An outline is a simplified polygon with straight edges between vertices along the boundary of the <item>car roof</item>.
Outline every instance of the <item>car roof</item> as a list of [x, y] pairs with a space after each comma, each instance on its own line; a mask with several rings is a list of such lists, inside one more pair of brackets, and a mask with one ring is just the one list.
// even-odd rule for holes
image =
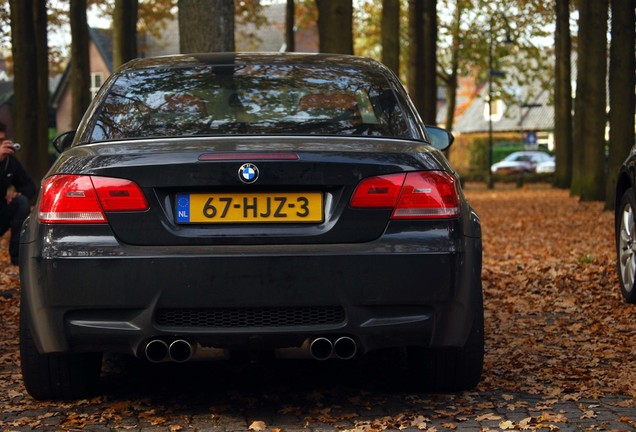
[[385, 72], [389, 70], [382, 63], [370, 58], [350, 55], [315, 53], [256, 53], [227, 52], [223, 53], [200, 53], [173, 55], [136, 59], [132, 60], [121, 67], [119, 72], [151, 68], [173, 68], [222, 65], [244, 65], [257, 64], [306, 65], [311, 64], [327, 66], [356, 67], [356, 69], [376, 72], [380, 71]]
[[547, 156], [547, 153], [540, 151], [526, 150], [528, 151], [519, 151], [511, 153], [511, 155], [527, 155], [546, 154]]

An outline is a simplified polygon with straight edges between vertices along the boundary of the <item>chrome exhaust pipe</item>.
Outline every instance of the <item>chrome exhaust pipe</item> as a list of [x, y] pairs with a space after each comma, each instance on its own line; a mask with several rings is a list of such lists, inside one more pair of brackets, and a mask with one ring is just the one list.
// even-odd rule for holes
[[193, 354], [194, 350], [191, 344], [187, 340], [179, 339], [172, 342], [169, 347], [168, 352], [170, 359], [175, 362], [181, 363], [190, 360]]
[[317, 360], [327, 360], [332, 356], [333, 352], [333, 346], [332, 342], [328, 339], [323, 337], [319, 337], [312, 341], [309, 347], [311, 355]]
[[355, 341], [349, 337], [345, 336], [337, 339], [334, 344], [334, 352], [336, 357], [343, 360], [347, 360], [351, 359], [356, 356], [357, 350], [357, 345]]
[[148, 342], [145, 348], [145, 353], [146, 357], [150, 362], [157, 363], [161, 362], [166, 360], [169, 351], [167, 343], [161, 340], [155, 339]]

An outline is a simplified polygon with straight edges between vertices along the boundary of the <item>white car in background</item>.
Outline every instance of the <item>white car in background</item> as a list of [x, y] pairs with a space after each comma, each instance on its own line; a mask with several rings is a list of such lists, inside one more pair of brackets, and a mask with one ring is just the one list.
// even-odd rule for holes
[[554, 172], [554, 160], [552, 156], [547, 153], [539, 151], [519, 151], [510, 154], [501, 161], [496, 163], [491, 166], [491, 172], [494, 174], [513, 174], [517, 173]]

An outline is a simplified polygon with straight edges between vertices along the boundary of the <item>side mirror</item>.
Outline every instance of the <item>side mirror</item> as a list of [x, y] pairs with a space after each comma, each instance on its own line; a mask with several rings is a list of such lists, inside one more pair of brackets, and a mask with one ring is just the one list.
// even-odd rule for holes
[[437, 149], [442, 151], [446, 150], [450, 147], [454, 140], [454, 136], [448, 131], [444, 129], [440, 128], [436, 126], [426, 126], [426, 130], [430, 141], [430, 144]]
[[54, 139], [53, 144], [54, 148], [60, 153], [66, 150], [72, 143], [75, 137], [76, 131], [69, 131], [59, 135]]

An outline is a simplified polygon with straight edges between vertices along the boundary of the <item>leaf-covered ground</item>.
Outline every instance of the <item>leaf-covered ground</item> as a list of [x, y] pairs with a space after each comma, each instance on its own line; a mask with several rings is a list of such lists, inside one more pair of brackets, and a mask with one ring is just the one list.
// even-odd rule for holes
[[613, 213], [603, 212], [601, 203], [581, 203], [564, 191], [553, 190], [543, 184], [517, 189], [500, 185], [492, 192], [479, 185], [468, 185], [465, 193], [481, 217], [484, 241], [484, 264], [483, 277], [486, 311], [486, 351], [484, 376], [476, 391], [452, 395], [417, 395], [390, 384], [400, 381], [399, 358], [382, 358], [363, 367], [341, 362], [306, 363], [260, 362], [238, 366], [226, 364], [147, 365], [125, 359], [107, 360], [102, 386], [102, 396], [75, 402], [37, 402], [28, 397], [21, 383], [17, 350], [19, 287], [18, 268], [7, 265], [6, 236], [0, 241], [0, 430], [135, 430], [139, 431], [220, 430], [430, 430], [634, 430], [636, 426], [636, 306], [622, 302], [614, 262]]
[[514, 388], [518, 391], [576, 398], [612, 394], [636, 395], [636, 306], [623, 303], [616, 273], [613, 212], [602, 212], [602, 203], [582, 203], [568, 195], [567, 191], [537, 188], [497, 190], [473, 189], [469, 187], [466, 194], [482, 219], [484, 246], [484, 264], [483, 277], [485, 294], [487, 334], [486, 374], [480, 388], [485, 389]]

